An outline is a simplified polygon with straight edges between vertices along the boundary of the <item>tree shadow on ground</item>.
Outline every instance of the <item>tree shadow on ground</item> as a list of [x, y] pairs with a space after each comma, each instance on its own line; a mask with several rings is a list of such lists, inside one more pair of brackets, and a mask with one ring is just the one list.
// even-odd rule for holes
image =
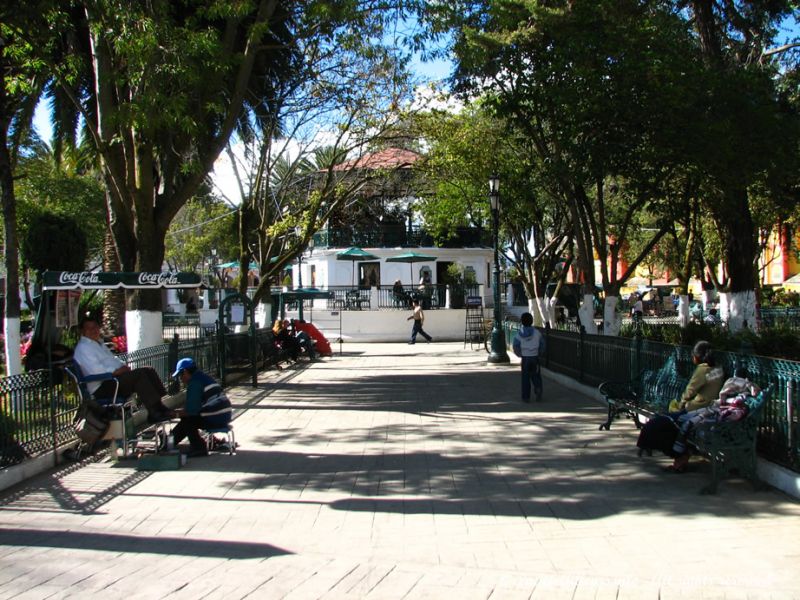
[[79, 550], [91, 550], [118, 553], [131, 553], [233, 559], [267, 558], [293, 553], [269, 544], [196, 539], [184, 537], [177, 538], [161, 536], [142, 536], [74, 531], [40, 530], [36, 529], [0, 529], [0, 546], [16, 546], [58, 548], [71, 548]]

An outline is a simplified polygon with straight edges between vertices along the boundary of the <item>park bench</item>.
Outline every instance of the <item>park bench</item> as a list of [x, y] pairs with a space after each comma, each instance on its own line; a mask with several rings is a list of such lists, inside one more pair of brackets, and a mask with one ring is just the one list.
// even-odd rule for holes
[[667, 412], [670, 401], [679, 397], [688, 383], [688, 379], [677, 373], [677, 359], [673, 353], [659, 370], [644, 370], [632, 380], [621, 382], [610, 381], [601, 383], [598, 389], [607, 404], [607, 420], [600, 425], [600, 430], [609, 430], [614, 420], [624, 416], [633, 419], [638, 430], [642, 425], [639, 417], [651, 418], [657, 414], [663, 414]]
[[[693, 453], [707, 458], [711, 465], [711, 482], [702, 489], [701, 493], [715, 494], [719, 481], [734, 472], [752, 481], [756, 488], [759, 484], [756, 469], [756, 444], [758, 428], [764, 405], [773, 394], [774, 386], [768, 386], [755, 397], [747, 400], [748, 413], [742, 420], [718, 422], [710, 421], [701, 423], [690, 431], [686, 443]], [[677, 362], [674, 353], [659, 370], [645, 370], [636, 378], [627, 382], [604, 382], [598, 388], [608, 404], [608, 419], [599, 428], [609, 430], [612, 422], [621, 416], [633, 418], [637, 428], [641, 427], [640, 416], [651, 418], [658, 414], [667, 414], [670, 401], [679, 397], [688, 383], [688, 379], [679, 375], [676, 370]]]
[[711, 495], [716, 492], [719, 481], [734, 472], [751, 481], [756, 489], [761, 486], [757, 475], [756, 446], [759, 424], [766, 403], [773, 394], [774, 386], [770, 385], [764, 389], [755, 397], [748, 398], [746, 402], [748, 409], [746, 416], [739, 421], [703, 422], [693, 429], [686, 440], [694, 453], [707, 457], [711, 464], [711, 482], [700, 491]]

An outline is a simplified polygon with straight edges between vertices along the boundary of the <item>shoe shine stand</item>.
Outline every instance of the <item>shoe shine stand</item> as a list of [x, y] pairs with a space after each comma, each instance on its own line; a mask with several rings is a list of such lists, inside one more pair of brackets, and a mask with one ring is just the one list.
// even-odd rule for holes
[[[49, 315], [51, 306], [59, 307], [59, 291], [76, 290], [155, 289], [196, 289], [202, 286], [200, 274], [185, 272], [66, 272], [45, 271], [42, 275], [42, 307], [44, 315]], [[43, 324], [38, 333], [39, 339], [46, 341], [48, 360], [48, 368], [52, 384], [53, 362], [53, 347], [54, 335], [50, 329], [55, 326], [56, 319], [44, 318], [42, 323], [49, 323], [46, 328]], [[152, 427], [148, 427], [145, 431], [153, 431], [152, 439], [148, 440], [154, 451], [152, 456], [162, 456], [159, 446], [161, 435], [166, 443], [168, 421], [157, 423]], [[122, 441], [123, 451], [127, 456], [130, 445], [126, 442], [131, 438], [127, 426], [122, 422], [120, 430], [115, 430], [109, 434], [112, 444], [113, 455], [116, 459], [118, 441]], [[146, 443], [137, 434], [135, 452]], [[175, 453], [172, 458], [179, 467], [181, 463], [180, 453]]]
[[172, 420], [156, 422], [138, 434], [134, 452], [137, 460], [137, 470], [174, 470], [179, 469], [186, 464], [186, 455], [182, 454], [172, 446], [171, 438]]

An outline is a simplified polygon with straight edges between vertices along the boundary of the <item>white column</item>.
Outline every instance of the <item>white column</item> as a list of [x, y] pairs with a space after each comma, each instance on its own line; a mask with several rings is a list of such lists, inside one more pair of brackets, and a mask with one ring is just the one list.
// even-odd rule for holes
[[378, 310], [379, 306], [380, 297], [379, 288], [378, 286], [372, 286], [370, 290], [370, 306], [371, 310]]

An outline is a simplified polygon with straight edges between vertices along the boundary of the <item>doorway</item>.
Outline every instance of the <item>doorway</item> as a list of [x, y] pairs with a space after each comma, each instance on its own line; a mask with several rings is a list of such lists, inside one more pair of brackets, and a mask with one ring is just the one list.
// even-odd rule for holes
[[363, 287], [375, 287], [380, 286], [380, 262], [360, 262], [361, 271], [360, 286]]

